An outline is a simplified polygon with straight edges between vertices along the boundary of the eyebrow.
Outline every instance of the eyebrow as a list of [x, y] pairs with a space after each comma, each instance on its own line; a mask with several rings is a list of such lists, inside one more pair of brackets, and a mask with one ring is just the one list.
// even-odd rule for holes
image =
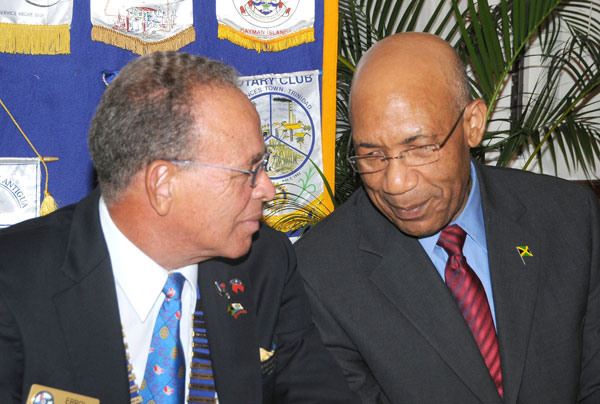
[[262, 160], [262, 158], [267, 152], [266, 148], [263, 152], [255, 155], [250, 162], [252, 166], [253, 165], [254, 165]]
[[[400, 143], [403, 144], [410, 144], [422, 138], [429, 138], [433, 137], [428, 135], [422, 134], [416, 134], [418, 135], [411, 136], [405, 139]], [[357, 146], [357, 148], [368, 148], [366, 149], [379, 148], [383, 146], [367, 142], [360, 142]]]

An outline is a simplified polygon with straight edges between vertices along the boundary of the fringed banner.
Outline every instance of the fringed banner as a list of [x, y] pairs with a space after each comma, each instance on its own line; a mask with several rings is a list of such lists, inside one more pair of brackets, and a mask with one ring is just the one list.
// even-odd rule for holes
[[142, 55], [158, 51], [177, 50], [190, 43], [195, 41], [195, 31], [193, 27], [193, 7], [192, 0], [91, 0], [90, 4], [92, 27], [91, 38], [95, 41], [99, 41], [129, 50], [136, 54]]
[[277, 197], [265, 208], [264, 218], [271, 226], [288, 233], [314, 222], [313, 218], [325, 216], [323, 201], [327, 196], [324, 191], [321, 138], [321, 113], [318, 70], [292, 73], [242, 77], [239, 86], [254, 104], [260, 116], [262, 132], [267, 150], [271, 153], [267, 171], [277, 190]]
[[25, 220], [39, 216], [40, 212], [40, 196], [41, 172], [38, 158], [0, 158], [0, 228], [6, 227], [19, 222]]
[[219, 25], [218, 34], [219, 39], [226, 39], [236, 44], [258, 52], [265, 51], [278, 51], [302, 44], [314, 41], [315, 0], [256, 1], [240, 0], [216, 1], [216, 12]]
[[30, 54], [34, 55], [45, 54], [70, 54], [70, 27], [73, 9], [73, 0], [1, 0], [0, 5], [0, 51], [8, 53]]

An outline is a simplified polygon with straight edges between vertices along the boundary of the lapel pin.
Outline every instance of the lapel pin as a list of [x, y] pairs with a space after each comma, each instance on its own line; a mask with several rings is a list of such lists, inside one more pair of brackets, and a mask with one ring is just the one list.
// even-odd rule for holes
[[241, 280], [236, 278], [234, 278], [229, 281], [232, 291], [236, 293], [241, 292], [243, 293], [244, 291], [244, 286]]
[[220, 296], [225, 296], [229, 299], [230, 299], [230, 295], [229, 294], [226, 290], [226, 286], [224, 283], [220, 283], [220, 285], [216, 280], [214, 283]]
[[236, 320], [242, 314], [246, 314], [247, 312], [244, 308], [240, 303], [230, 303], [228, 307], [228, 311]]
[[529, 247], [530, 246], [517, 246], [516, 248], [519, 254], [524, 265], [526, 265], [524, 258], [525, 257], [533, 257], [533, 255], [530, 250]]

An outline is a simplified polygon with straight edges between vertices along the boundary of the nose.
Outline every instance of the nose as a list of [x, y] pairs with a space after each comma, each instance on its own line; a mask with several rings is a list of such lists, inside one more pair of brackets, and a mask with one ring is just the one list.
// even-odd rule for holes
[[416, 171], [411, 167], [406, 166], [401, 159], [390, 159], [384, 171], [383, 190], [386, 193], [394, 195], [402, 194], [415, 188], [418, 183], [418, 176]]
[[271, 200], [275, 197], [276, 192], [271, 180], [267, 174], [266, 170], [262, 170], [257, 177], [255, 186], [253, 189], [253, 196], [255, 199], [259, 199], [263, 202], [267, 202]]

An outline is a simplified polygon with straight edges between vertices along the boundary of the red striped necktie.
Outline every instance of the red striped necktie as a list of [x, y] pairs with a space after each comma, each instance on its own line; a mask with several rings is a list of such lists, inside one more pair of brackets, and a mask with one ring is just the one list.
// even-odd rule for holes
[[466, 236], [465, 232], [459, 225], [450, 225], [443, 229], [437, 243], [447, 252], [449, 256], [445, 269], [445, 275], [446, 283], [457, 303], [472, 333], [501, 397], [503, 395], [502, 379], [499, 350], [496, 332], [485, 291], [479, 279], [467, 262], [462, 250]]

